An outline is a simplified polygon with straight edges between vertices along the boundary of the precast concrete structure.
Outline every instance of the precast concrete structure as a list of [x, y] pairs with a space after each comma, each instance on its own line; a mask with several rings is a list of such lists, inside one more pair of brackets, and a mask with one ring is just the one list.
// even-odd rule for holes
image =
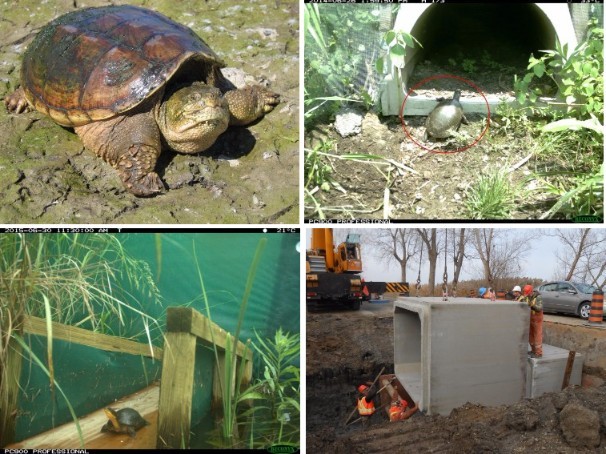
[[[561, 390], [569, 355], [569, 351], [552, 345], [543, 344], [543, 354], [542, 358], [528, 358], [526, 397], [531, 398], [538, 397], [547, 392], [556, 392]], [[576, 352], [571, 373], [569, 380], [569, 385], [580, 385], [582, 380], [582, 370], [584, 358], [584, 354]]]
[[431, 297], [420, 298], [404, 297], [394, 301], [394, 364], [395, 374], [422, 411], [428, 414], [448, 415], [452, 409], [469, 402], [487, 405], [513, 404], [526, 396], [528, 334], [530, 311], [525, 304], [509, 301], [490, 301], [468, 298], [452, 298], [448, 301]]

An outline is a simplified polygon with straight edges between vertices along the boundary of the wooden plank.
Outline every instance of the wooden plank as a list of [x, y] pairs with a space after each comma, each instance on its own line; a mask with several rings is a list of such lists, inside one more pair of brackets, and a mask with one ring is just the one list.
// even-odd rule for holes
[[161, 384], [157, 441], [157, 448], [178, 448], [189, 447], [191, 420], [191, 412], [193, 389], [196, 343], [196, 337], [190, 333], [180, 332], [167, 332], [165, 336], [164, 357]]
[[[228, 333], [218, 325], [212, 322], [205, 316], [199, 312], [191, 308], [179, 307], [169, 307], [167, 310], [167, 324], [166, 328], [167, 332], [184, 332], [193, 334], [208, 346], [213, 346], [213, 338], [217, 347], [225, 350], [227, 335]], [[237, 344], [237, 353], [241, 358], [244, 354], [245, 348], [245, 344], [240, 341]], [[252, 361], [252, 353], [249, 349], [246, 354], [246, 358]]]
[[[101, 427], [108, 421], [102, 408], [79, 419], [85, 443], [84, 447], [88, 449], [151, 449], [155, 448], [157, 427], [159, 390], [159, 386], [154, 384], [134, 394], [125, 397], [109, 405], [113, 408], [120, 409], [126, 407], [135, 408], [150, 424], [137, 431], [134, 439], [126, 434], [100, 433]], [[51, 448], [62, 449], [76, 449], [81, 447], [75, 423], [71, 422], [9, 446], [12, 449], [22, 448], [35, 449]]]
[[7, 399], [0, 407], [0, 438], [2, 447], [14, 441], [15, 433], [16, 416], [18, 411], [19, 382], [22, 364], [22, 347], [13, 338], [9, 338], [7, 349], [6, 368], [1, 372], [5, 381], [0, 380], [4, 388], [1, 392], [3, 396], [6, 395]]
[[562, 390], [568, 387], [572, 370], [576, 353], [576, 352], [571, 350], [569, 353], [566, 366], [562, 384]]
[[[103, 350], [152, 357], [149, 344], [136, 342], [118, 337], [104, 334], [96, 333], [89, 330], [53, 322], [53, 338], [62, 340]], [[46, 336], [46, 320], [36, 317], [30, 316], [26, 316], [24, 322], [24, 331], [29, 334], [33, 334], [42, 336]], [[153, 358], [162, 360], [162, 349], [154, 346], [153, 349]]]

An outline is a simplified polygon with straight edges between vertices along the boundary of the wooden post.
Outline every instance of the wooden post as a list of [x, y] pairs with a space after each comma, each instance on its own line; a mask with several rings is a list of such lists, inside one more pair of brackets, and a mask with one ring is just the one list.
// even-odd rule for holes
[[19, 384], [22, 361], [22, 348], [15, 340], [11, 338], [8, 340], [6, 369], [2, 371], [3, 375], [1, 382], [3, 388], [0, 393], [7, 396], [7, 400], [0, 406], [0, 448], [14, 442], [15, 436], [15, 430], [18, 407]]
[[562, 390], [566, 388], [569, 384], [569, 382], [574, 362], [576, 352], [571, 350], [569, 353], [562, 384]]
[[190, 333], [172, 332], [167, 332], [165, 340], [162, 375], [160, 390], [158, 424], [157, 448], [189, 448], [191, 413], [196, 344], [196, 337]]
[[[195, 352], [197, 340], [208, 346], [216, 346], [219, 350], [219, 368], [225, 361], [224, 349], [231, 337], [228, 333], [196, 310], [185, 307], [169, 307], [167, 311], [166, 336], [165, 345], [163, 352], [163, 368], [162, 372], [159, 408], [157, 448], [189, 448], [191, 417], [191, 409], [193, 390], [193, 381], [195, 365]], [[246, 348], [242, 342], [236, 342], [236, 353], [239, 357], [237, 361], [247, 361], [243, 382], [248, 382], [252, 377], [252, 352]], [[217, 374], [224, 372], [217, 369], [213, 359], [213, 397], [221, 392], [217, 380]]]

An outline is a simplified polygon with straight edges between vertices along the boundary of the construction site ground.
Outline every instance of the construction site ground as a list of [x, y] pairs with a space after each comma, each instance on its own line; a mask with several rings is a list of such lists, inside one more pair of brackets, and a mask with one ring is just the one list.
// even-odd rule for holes
[[[514, 405], [490, 407], [469, 403], [453, 410], [449, 416], [428, 415], [418, 412], [406, 421], [390, 423], [383, 411], [374, 414], [366, 427], [358, 422], [345, 427], [345, 421], [354, 408], [358, 396], [356, 388], [359, 384], [373, 380], [384, 366], [386, 373], [393, 373], [393, 303], [364, 303], [360, 312], [336, 307], [307, 313], [307, 452], [366, 453], [382, 452], [449, 453], [502, 453], [547, 452], [551, 453], [606, 452], [606, 367], [591, 367], [591, 375], [584, 374], [582, 387], [569, 387], [563, 391], [545, 394], [535, 399], [525, 399]], [[551, 326], [560, 325], [582, 330], [583, 321], [571, 316], [546, 315], [545, 331]], [[600, 445], [588, 447], [587, 436], [588, 430], [595, 434], [596, 426], [599, 431]], [[590, 425], [584, 417], [584, 409], [598, 414], [598, 420]], [[565, 418], [561, 410], [565, 408], [579, 411], [578, 417]], [[593, 344], [602, 340], [592, 339]]]

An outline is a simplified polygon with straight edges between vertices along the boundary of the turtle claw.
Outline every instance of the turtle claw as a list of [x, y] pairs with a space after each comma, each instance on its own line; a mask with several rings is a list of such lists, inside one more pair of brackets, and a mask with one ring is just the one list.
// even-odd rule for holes
[[136, 196], [143, 197], [147, 197], [155, 195], [164, 191], [164, 186], [160, 178], [157, 173], [153, 171], [159, 151], [149, 146], [141, 144], [134, 144], [128, 151], [121, 156], [115, 166], [127, 190]]
[[262, 86], [254, 85], [245, 87], [240, 89], [229, 91], [224, 95], [228, 105], [230, 113], [230, 125], [246, 125], [260, 118], [265, 114], [271, 112], [280, 102], [280, 95], [269, 90]]
[[24, 92], [22, 88], [19, 88], [9, 95], [4, 98], [4, 102], [6, 107], [9, 112], [19, 114], [28, 110], [29, 104], [25, 96]]
[[126, 188], [134, 195], [140, 197], [149, 197], [164, 192], [165, 188], [158, 174], [154, 172], [150, 172], [141, 179], [135, 182], [125, 183]]

